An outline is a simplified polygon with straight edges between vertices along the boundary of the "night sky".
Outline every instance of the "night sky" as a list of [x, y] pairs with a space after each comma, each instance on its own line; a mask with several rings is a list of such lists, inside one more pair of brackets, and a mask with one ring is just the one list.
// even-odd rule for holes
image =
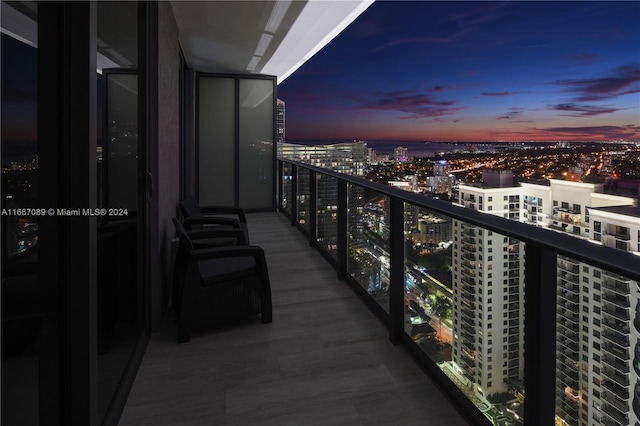
[[640, 1], [600, 2], [582, 1], [560, 2], [477, 2], [377, 1], [335, 39], [279, 86], [278, 97], [286, 102], [286, 141], [319, 140], [490, 141], [613, 140], [640, 140]]

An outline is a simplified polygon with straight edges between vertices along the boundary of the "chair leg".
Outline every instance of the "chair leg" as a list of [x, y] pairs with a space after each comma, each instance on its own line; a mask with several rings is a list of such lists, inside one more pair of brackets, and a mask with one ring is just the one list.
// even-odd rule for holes
[[188, 327], [182, 324], [179, 324], [178, 327], [177, 340], [179, 344], [182, 343], [189, 342], [190, 340], [190, 333]]
[[269, 300], [263, 301], [262, 303], [261, 312], [262, 310], [261, 317], [261, 322], [264, 323], [271, 323], [272, 321], [272, 306], [270, 298]]

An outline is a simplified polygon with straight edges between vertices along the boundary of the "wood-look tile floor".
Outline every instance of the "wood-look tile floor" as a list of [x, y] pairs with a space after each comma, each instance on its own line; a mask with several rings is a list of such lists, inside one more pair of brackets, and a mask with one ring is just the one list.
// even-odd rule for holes
[[456, 426], [469, 424], [414, 362], [404, 349], [389, 342], [387, 331], [346, 284], [336, 279], [336, 272], [314, 248], [309, 247], [307, 240], [279, 213], [261, 213], [248, 215], [251, 243], [265, 248], [271, 281], [273, 304], [273, 324], [261, 324], [258, 316], [239, 323], [195, 331], [189, 343], [177, 345], [175, 323], [169, 319], [163, 329], [152, 336], [120, 422], [121, 426], [208, 425], [212, 426], [233, 425], [411, 425]]

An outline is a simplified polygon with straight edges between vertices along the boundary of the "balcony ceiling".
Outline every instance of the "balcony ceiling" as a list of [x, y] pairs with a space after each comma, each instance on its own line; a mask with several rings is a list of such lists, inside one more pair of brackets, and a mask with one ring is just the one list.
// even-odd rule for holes
[[221, 73], [256, 73], [277, 76], [280, 83], [329, 42], [372, 4], [374, 0], [355, 0], [329, 1], [325, 0], [229, 1], [173, 1], [171, 3], [179, 30], [180, 42], [187, 62], [192, 69], [202, 72]]
[[[178, 27], [180, 42], [188, 65], [196, 71], [215, 73], [253, 73], [277, 76], [279, 84], [328, 43], [372, 4], [374, 0], [279, 0], [191, 1], [171, 0], [171, 4]], [[128, 2], [99, 2], [98, 7], [98, 68], [137, 67], [137, 46], [129, 41], [136, 33], [136, 4]], [[37, 48], [37, 3], [29, 1], [21, 2], [2, 2], [2, 32]]]

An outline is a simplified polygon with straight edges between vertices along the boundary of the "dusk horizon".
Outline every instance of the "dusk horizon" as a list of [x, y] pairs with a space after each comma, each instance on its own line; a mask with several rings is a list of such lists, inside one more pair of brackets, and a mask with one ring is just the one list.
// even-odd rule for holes
[[402, 2], [378, 1], [326, 46], [279, 86], [278, 97], [286, 103], [286, 140], [390, 140], [424, 142], [465, 142], [640, 141], [640, 30], [636, 21], [640, 13], [640, 2]]

